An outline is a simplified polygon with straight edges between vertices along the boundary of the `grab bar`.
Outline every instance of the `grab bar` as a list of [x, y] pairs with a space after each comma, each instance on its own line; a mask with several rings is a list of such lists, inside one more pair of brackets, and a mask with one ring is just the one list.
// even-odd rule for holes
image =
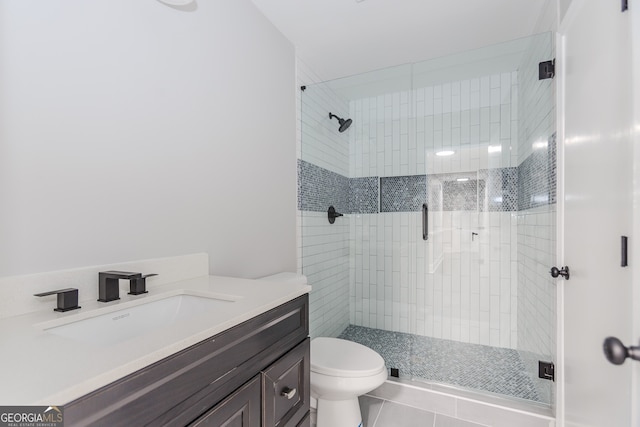
[[428, 207], [427, 203], [423, 203], [422, 208], [422, 234], [423, 240], [428, 240]]

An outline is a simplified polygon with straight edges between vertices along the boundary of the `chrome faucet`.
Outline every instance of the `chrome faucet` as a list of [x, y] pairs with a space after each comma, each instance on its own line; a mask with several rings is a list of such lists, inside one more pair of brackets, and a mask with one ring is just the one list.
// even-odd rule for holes
[[140, 273], [117, 271], [107, 271], [103, 272], [99, 272], [99, 296], [98, 301], [103, 302], [108, 302], [120, 299], [119, 296], [119, 279], [129, 280], [130, 284], [130, 295], [138, 295], [149, 292], [146, 289], [146, 277], [156, 276], [158, 274], [148, 274], [144, 276]]

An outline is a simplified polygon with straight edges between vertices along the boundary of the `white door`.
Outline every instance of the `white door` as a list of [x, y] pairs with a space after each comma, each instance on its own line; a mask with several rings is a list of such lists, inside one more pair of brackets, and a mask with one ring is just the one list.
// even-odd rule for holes
[[[605, 360], [602, 348], [603, 340], [609, 336], [616, 336], [627, 345], [638, 345], [633, 331], [632, 308], [633, 284], [632, 280], [633, 258], [628, 268], [621, 267], [621, 236], [629, 236], [630, 242], [639, 236], [632, 236], [633, 215], [633, 158], [632, 137], [633, 109], [631, 59], [631, 24], [629, 11], [622, 13], [620, 1], [600, 0], [574, 0], [559, 30], [565, 47], [562, 60], [565, 110], [564, 143], [564, 253], [563, 265], [570, 266], [571, 280], [558, 282], [564, 294], [564, 413], [566, 426], [623, 427], [632, 425], [632, 406], [640, 404], [632, 400], [632, 372], [638, 362], [628, 360], [618, 367]], [[640, 3], [631, 2], [633, 6], [640, 7]]]

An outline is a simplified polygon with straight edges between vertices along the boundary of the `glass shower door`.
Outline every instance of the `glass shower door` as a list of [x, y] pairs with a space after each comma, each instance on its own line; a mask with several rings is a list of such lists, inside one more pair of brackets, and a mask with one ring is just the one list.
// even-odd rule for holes
[[[369, 346], [381, 354], [394, 375], [415, 381], [438, 383], [546, 403], [552, 402], [552, 382], [537, 379], [538, 360], [552, 361], [555, 350], [555, 287], [548, 273], [555, 256], [555, 150], [552, 82], [538, 80], [537, 63], [552, 56], [550, 33], [420, 63], [410, 64], [307, 86], [301, 94], [302, 150], [298, 165], [302, 270], [313, 286], [310, 300], [311, 336], [340, 336]], [[329, 224], [326, 211], [332, 204], [344, 216]], [[339, 123], [328, 114], [354, 120], [348, 130], [340, 132]], [[428, 205], [428, 237], [424, 240], [422, 205]]]
[[550, 404], [552, 382], [537, 379], [538, 360], [551, 360], [554, 351], [555, 291], [542, 270], [553, 264], [555, 241], [555, 141], [551, 119], [553, 108], [551, 83], [537, 81], [537, 62], [551, 55], [551, 35], [543, 34], [445, 58], [413, 64], [413, 118], [419, 155], [424, 156], [427, 187], [425, 198], [429, 207], [429, 239], [417, 245], [416, 254], [419, 263], [424, 263], [424, 278], [418, 277], [416, 283], [417, 311], [414, 343], [412, 347], [412, 380], [433, 382]]

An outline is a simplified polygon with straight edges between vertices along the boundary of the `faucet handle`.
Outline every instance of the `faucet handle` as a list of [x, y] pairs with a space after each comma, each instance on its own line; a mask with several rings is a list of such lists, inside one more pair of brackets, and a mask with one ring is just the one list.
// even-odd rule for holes
[[143, 275], [141, 277], [131, 278], [130, 281], [130, 290], [129, 295], [138, 295], [148, 293], [146, 289], [146, 278], [159, 275], [154, 273]]
[[141, 273], [120, 271], [110, 270], [112, 271], [107, 271], [99, 272], [99, 277], [103, 277], [111, 279], [119, 279], [128, 280], [142, 277]]
[[78, 304], [78, 289], [74, 288], [66, 288], [63, 289], [34, 294], [34, 296], [40, 297], [52, 295], [57, 294], [57, 307], [53, 311], [64, 312], [81, 308]]

